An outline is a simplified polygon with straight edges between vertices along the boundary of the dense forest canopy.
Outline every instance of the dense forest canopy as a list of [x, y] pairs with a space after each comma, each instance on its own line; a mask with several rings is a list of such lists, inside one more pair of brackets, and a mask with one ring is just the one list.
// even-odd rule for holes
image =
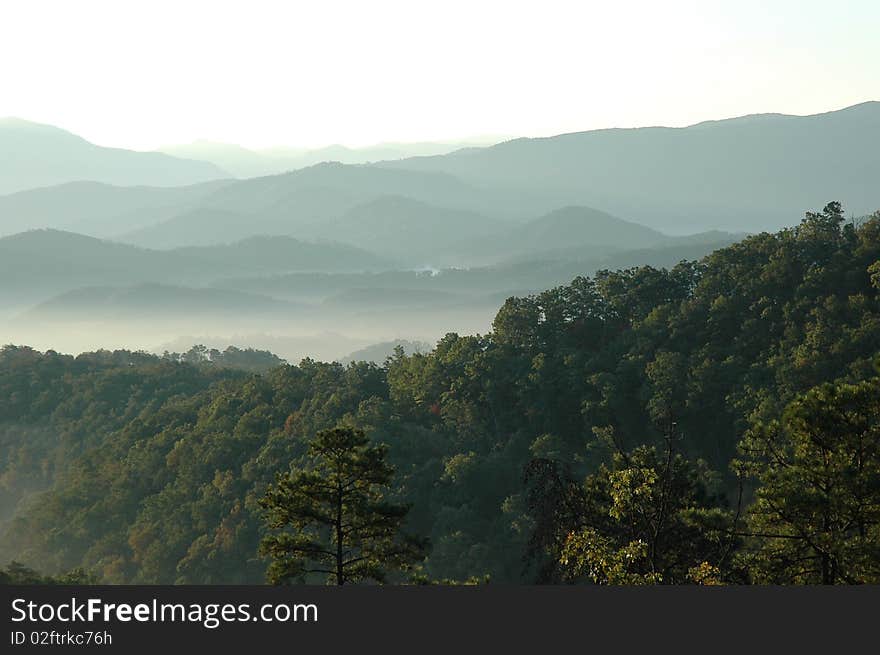
[[[486, 335], [446, 335], [429, 353], [396, 353], [383, 364], [303, 362], [251, 373], [232, 365], [206, 365], [215, 355], [161, 357], [126, 351], [88, 353], [74, 357], [7, 345], [0, 355], [0, 556], [52, 574], [79, 568], [107, 583], [240, 583], [264, 581], [268, 564], [257, 552], [266, 532], [260, 500], [278, 473], [304, 468], [313, 435], [336, 426], [360, 429], [376, 444], [386, 444], [394, 475], [390, 501], [408, 504], [405, 531], [430, 540], [421, 568], [429, 579], [463, 580], [482, 575], [499, 582], [590, 581], [599, 583], [754, 582], [880, 582], [880, 458], [877, 451], [880, 397], [875, 364], [880, 347], [880, 213], [858, 222], [846, 221], [840, 205], [833, 202], [791, 229], [757, 235], [667, 270], [645, 266], [596, 274], [532, 296], [507, 299]], [[794, 513], [778, 504], [790, 497]]]

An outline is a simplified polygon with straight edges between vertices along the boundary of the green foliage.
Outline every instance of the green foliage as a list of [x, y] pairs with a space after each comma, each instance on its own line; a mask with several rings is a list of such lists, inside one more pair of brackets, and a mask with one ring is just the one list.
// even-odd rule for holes
[[662, 581], [660, 574], [635, 572], [639, 568], [643, 568], [647, 558], [647, 545], [641, 541], [632, 541], [620, 546], [594, 528], [584, 528], [569, 536], [561, 553], [559, 563], [568, 570], [568, 575], [575, 578], [586, 575], [596, 584], [615, 585], [637, 585], [656, 584]]
[[235, 369], [257, 373], [264, 373], [286, 362], [270, 352], [251, 348], [241, 349], [234, 346], [228, 346], [223, 352], [215, 348], [208, 349], [205, 345], [197, 344], [185, 353], [170, 353], [166, 351], [163, 355], [163, 359], [200, 365]]
[[[733, 516], [724, 506], [724, 498], [717, 491], [717, 478], [700, 463], [693, 464], [673, 452], [671, 438], [663, 455], [653, 447], [641, 446], [632, 451], [616, 453], [580, 486], [568, 479], [555, 493], [564, 498], [568, 511], [547, 526], [557, 533], [550, 538], [540, 536], [538, 545], [550, 556], [553, 566], [544, 570], [554, 573], [547, 579], [589, 580], [598, 584], [680, 584], [692, 581], [691, 570], [706, 565], [725, 572], [737, 538], [732, 534]], [[557, 477], [552, 482], [558, 486], [561, 479]], [[533, 498], [541, 493], [533, 488]]]
[[267, 575], [269, 582], [278, 585], [292, 580], [302, 582], [308, 574], [320, 574], [338, 585], [367, 581], [386, 582], [389, 571], [401, 569], [422, 558], [422, 549], [417, 540], [401, 537], [399, 531], [408, 510], [407, 506], [389, 502], [385, 497], [393, 475], [393, 468], [386, 463], [387, 446], [371, 445], [362, 430], [349, 428], [334, 428], [318, 432], [309, 445], [304, 467], [279, 476], [259, 503], [266, 511], [267, 526], [274, 532], [263, 539], [260, 551], [272, 559]]
[[0, 585], [79, 585], [96, 584], [96, 579], [81, 569], [76, 569], [57, 576], [46, 576], [18, 562], [11, 561], [5, 569], [0, 569]]
[[880, 583], [880, 381], [876, 379], [856, 384], [822, 385], [793, 401], [786, 409], [781, 419], [754, 425], [742, 443], [742, 470], [756, 478], [757, 488], [748, 516], [748, 533], [753, 539], [752, 550], [745, 558], [756, 581], [777, 584], [849, 584]]

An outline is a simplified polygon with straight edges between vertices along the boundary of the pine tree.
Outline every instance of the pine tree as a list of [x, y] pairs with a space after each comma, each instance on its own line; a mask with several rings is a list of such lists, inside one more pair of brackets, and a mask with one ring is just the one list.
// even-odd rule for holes
[[744, 469], [756, 477], [759, 484], [749, 515], [749, 534], [756, 542], [748, 563], [756, 582], [776, 584], [855, 584], [880, 582], [880, 383], [877, 379], [856, 384], [826, 384], [809, 392], [789, 405], [781, 420], [755, 426], [743, 441]]
[[400, 529], [408, 510], [408, 506], [389, 502], [386, 497], [394, 469], [386, 463], [386, 446], [370, 444], [362, 429], [335, 428], [318, 432], [309, 446], [308, 457], [311, 466], [280, 475], [259, 503], [266, 511], [267, 526], [274, 532], [262, 540], [261, 553], [273, 559], [266, 574], [270, 583], [281, 584], [290, 581], [304, 581], [307, 574], [323, 574], [329, 582], [339, 585], [368, 581], [385, 582], [389, 571], [404, 568], [422, 558], [422, 542], [401, 534]]

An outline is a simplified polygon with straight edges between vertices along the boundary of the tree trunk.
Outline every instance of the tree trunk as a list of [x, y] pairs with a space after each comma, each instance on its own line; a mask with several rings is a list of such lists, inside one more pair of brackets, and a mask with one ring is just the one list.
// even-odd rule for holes
[[344, 585], [343, 554], [343, 537], [342, 522], [343, 492], [341, 482], [338, 485], [337, 494], [336, 531], [336, 567], [337, 585]]

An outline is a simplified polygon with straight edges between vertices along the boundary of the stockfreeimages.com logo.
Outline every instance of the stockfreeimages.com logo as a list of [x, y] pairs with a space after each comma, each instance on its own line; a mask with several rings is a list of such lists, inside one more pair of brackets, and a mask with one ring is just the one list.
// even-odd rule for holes
[[74, 597], [68, 601], [57, 603], [39, 603], [22, 598], [12, 600], [12, 622], [48, 623], [55, 622], [68, 623], [123, 622], [162, 623], [166, 622], [197, 623], [208, 629], [215, 629], [224, 623], [257, 621], [268, 622], [318, 622], [318, 609], [316, 604], [299, 604], [293, 603], [263, 604], [254, 611], [250, 604], [190, 603], [163, 603], [155, 599], [148, 603], [106, 603], [99, 598], [92, 598], [82, 601]]

